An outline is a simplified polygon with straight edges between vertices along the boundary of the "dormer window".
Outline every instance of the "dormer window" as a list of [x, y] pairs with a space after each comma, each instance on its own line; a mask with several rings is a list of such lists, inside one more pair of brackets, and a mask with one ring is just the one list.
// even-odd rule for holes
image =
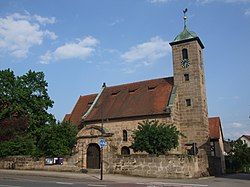
[[116, 96], [120, 91], [115, 91], [117, 92], [112, 92], [111, 94], [112, 96]]
[[138, 89], [129, 89], [129, 93], [133, 93]]
[[94, 103], [92, 102], [90, 102], [89, 101], [88, 106], [90, 106]]
[[188, 59], [188, 51], [185, 47], [183, 50], [182, 48], [182, 59], [184, 60]]
[[157, 86], [148, 86], [148, 91], [153, 91], [156, 87]]

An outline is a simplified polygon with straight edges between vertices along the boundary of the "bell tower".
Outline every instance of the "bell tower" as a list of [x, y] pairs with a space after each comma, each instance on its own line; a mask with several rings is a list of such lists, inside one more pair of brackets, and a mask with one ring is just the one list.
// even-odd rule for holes
[[182, 145], [196, 143], [198, 150], [209, 150], [208, 143], [209, 142], [208, 121], [207, 100], [206, 98], [205, 79], [203, 63], [203, 52], [204, 46], [199, 38], [195, 32], [190, 31], [187, 27], [187, 18], [186, 14], [188, 9], [183, 10], [184, 16], [184, 28], [182, 32], [175, 37], [174, 41], [170, 43], [172, 49], [173, 61], [174, 83], [177, 89], [178, 101], [178, 110], [180, 114], [179, 122], [181, 131], [187, 138], [182, 138], [181, 142]]

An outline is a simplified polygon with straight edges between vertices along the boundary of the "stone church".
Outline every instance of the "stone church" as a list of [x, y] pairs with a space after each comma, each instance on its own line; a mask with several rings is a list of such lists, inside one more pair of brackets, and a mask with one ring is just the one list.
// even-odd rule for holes
[[[170, 44], [172, 50], [173, 76], [154, 79], [113, 86], [108, 86], [104, 83], [99, 93], [80, 96], [71, 113], [65, 115], [64, 121], [70, 121], [79, 128], [77, 145], [76, 149], [79, 166], [86, 169], [100, 169], [100, 148], [98, 144], [100, 138], [104, 137], [106, 144], [103, 150], [105, 167], [107, 167], [110, 158], [114, 155], [131, 155], [135, 154], [130, 146], [133, 141], [132, 134], [135, 129], [137, 129], [138, 123], [146, 119], [163, 121], [169, 124], [174, 124], [186, 137], [180, 137], [178, 147], [170, 152], [174, 154], [187, 154], [190, 146], [195, 144], [198, 149], [198, 156], [210, 157], [212, 148], [217, 143], [220, 147], [223, 142], [222, 131], [219, 118], [214, 119], [209, 123], [206, 92], [204, 64], [203, 54], [204, 46], [201, 40], [197, 34], [189, 30], [186, 25], [186, 16], [184, 16], [184, 28], [182, 32], [178, 34]], [[209, 169], [208, 162], [197, 163], [199, 168], [201, 164]], [[223, 148], [218, 151], [217, 155], [221, 158]], [[225, 168], [220, 167], [222, 174]], [[218, 137], [211, 137], [213, 135]]]

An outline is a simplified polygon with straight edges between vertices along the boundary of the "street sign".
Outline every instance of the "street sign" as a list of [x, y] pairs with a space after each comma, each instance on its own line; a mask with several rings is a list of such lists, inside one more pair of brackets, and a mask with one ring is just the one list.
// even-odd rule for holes
[[106, 143], [104, 138], [100, 138], [99, 141], [99, 145], [101, 149], [105, 147], [103, 146], [106, 146]]

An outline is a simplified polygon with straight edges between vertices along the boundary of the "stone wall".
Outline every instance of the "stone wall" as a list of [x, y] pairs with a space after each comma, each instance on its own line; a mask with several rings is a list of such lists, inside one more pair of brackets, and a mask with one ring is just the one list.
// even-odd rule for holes
[[31, 157], [25, 156], [8, 156], [10, 157], [0, 158], [0, 169], [9, 169], [28, 170], [39, 170], [58, 171], [72, 171], [77, 172], [75, 171], [80, 171], [80, 168], [76, 166], [76, 164], [74, 156], [72, 157], [64, 158], [63, 163], [62, 165], [45, 165], [44, 161], [45, 159], [44, 158], [36, 159]]
[[[113, 154], [121, 154], [121, 150], [123, 146], [130, 147], [133, 141], [132, 135], [134, 130], [136, 130], [138, 126], [138, 123], [143, 121], [146, 118], [142, 118], [138, 119], [135, 119], [115, 121], [106, 121], [103, 125], [104, 128], [107, 133], [111, 133], [113, 135], [109, 137], [105, 137], [105, 140], [107, 144], [104, 148], [104, 161], [106, 161], [110, 158], [113, 157]], [[78, 160], [79, 162], [78, 167], [86, 168], [87, 166], [87, 149], [89, 144], [94, 144], [92, 143], [98, 144], [99, 139], [101, 136], [101, 132], [95, 129], [88, 128], [88, 129], [82, 128], [78, 133], [78, 139], [76, 149]], [[162, 116], [158, 117], [153, 117], [147, 119], [154, 120], [159, 120], [160, 122], [164, 122], [168, 124], [172, 124], [172, 117]], [[184, 150], [185, 151], [183, 147], [178, 146], [176, 149], [172, 149], [170, 153], [179, 153], [177, 154], [184, 153]], [[123, 141], [123, 130], [127, 130], [127, 141]], [[94, 125], [101, 127], [101, 123], [92, 123], [94, 124], [90, 124], [87, 126]], [[138, 153], [134, 153], [132, 149], [130, 149], [130, 153], [132, 154], [136, 154]], [[178, 130], [179, 128], [178, 124], [174, 124], [177, 126]]]
[[[138, 176], [146, 177], [165, 178], [194, 178], [208, 175], [207, 169], [206, 165], [207, 161], [205, 157], [202, 157], [172, 154], [170, 155], [165, 155], [157, 156], [145, 154], [135, 154], [127, 156], [121, 155], [115, 155], [108, 160], [104, 161], [104, 173], [120, 174]], [[0, 169], [7, 169], [30, 170], [37, 170], [60, 171], [64, 171], [79, 172], [82, 168], [77, 166], [77, 163], [74, 156], [72, 157], [64, 158], [64, 161], [62, 165], [44, 165], [44, 158], [36, 159], [31, 157], [19, 156], [9, 156], [11, 157], [0, 158]], [[203, 165], [199, 164], [203, 163]]]
[[[190, 156], [184, 155], [162, 155], [157, 157], [150, 155], [140, 155], [136, 155], [124, 156], [120, 155], [116, 155], [112, 160], [107, 168], [109, 173], [130, 175], [146, 177], [167, 178], [193, 178], [205, 176], [208, 176], [207, 165], [207, 158], [205, 157]], [[200, 163], [203, 163], [204, 167], [200, 167]]]

